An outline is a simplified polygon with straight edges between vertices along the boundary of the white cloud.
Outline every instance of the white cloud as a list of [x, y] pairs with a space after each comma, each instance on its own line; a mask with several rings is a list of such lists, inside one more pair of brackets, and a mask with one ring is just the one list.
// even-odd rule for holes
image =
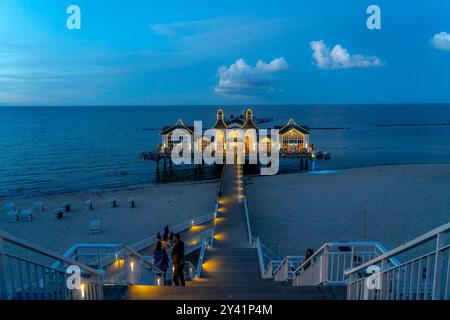
[[223, 66], [218, 69], [219, 81], [218, 85], [214, 89], [215, 92], [229, 97], [253, 97], [262, 94], [275, 91], [275, 74], [280, 72], [285, 71], [289, 68], [288, 64], [284, 58], [282, 57], [273, 60], [269, 63], [259, 60], [255, 66], [248, 65], [245, 60], [239, 59], [229, 67]]
[[376, 56], [366, 56], [359, 54], [350, 54], [347, 49], [343, 48], [339, 43], [331, 50], [326, 45], [323, 40], [318, 41], [312, 41], [310, 44], [316, 64], [321, 69], [335, 69], [358, 68], [380, 67], [385, 64]]
[[443, 50], [450, 51], [450, 34], [447, 33], [443, 31], [441, 33], [435, 34], [431, 40], [432, 45], [437, 49]]

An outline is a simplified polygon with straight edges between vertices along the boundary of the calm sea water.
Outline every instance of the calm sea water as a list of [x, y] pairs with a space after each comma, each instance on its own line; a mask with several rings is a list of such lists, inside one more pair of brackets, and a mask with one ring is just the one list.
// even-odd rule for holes
[[[153, 107], [0, 107], [0, 197], [33, 196], [44, 194], [108, 188], [121, 188], [157, 182], [154, 162], [139, 160], [140, 152], [151, 150], [160, 142], [159, 131], [162, 126], [175, 123], [179, 117], [189, 124], [196, 120], [203, 120], [205, 125], [213, 125], [217, 107], [197, 106]], [[352, 105], [348, 106], [260, 106], [254, 108], [255, 117], [265, 118], [274, 117], [274, 122], [265, 126], [284, 123], [292, 117], [299, 123], [313, 128], [311, 141], [322, 149], [331, 153], [332, 160], [318, 164], [320, 169], [332, 169], [396, 163], [450, 163], [450, 105], [380, 105], [372, 106]], [[243, 107], [225, 107], [225, 114], [241, 114]], [[180, 170], [176, 176], [190, 179], [192, 170]], [[283, 168], [294, 168], [298, 163], [291, 161], [282, 161]]]

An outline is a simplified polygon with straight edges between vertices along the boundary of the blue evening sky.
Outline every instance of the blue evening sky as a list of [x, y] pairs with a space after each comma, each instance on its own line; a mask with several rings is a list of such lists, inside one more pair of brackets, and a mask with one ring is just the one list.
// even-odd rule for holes
[[[337, 0], [306, 1], [292, 0], [162, 1], [140, 0], [127, 1], [109, 0], [0, 0], [0, 105], [150, 105], [173, 104], [284, 104], [405, 103], [450, 102], [450, 0]], [[382, 12], [382, 30], [368, 30], [366, 26], [366, 8], [372, 4], [380, 5]], [[81, 30], [68, 30], [66, 26], [66, 7], [76, 3], [81, 9]]]

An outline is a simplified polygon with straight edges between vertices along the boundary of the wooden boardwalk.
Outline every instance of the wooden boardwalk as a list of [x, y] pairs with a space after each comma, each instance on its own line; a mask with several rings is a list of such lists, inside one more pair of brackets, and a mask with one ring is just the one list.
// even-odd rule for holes
[[290, 284], [277, 283], [272, 280], [263, 280], [260, 276], [258, 264], [257, 250], [250, 247], [248, 237], [243, 201], [243, 180], [242, 165], [226, 165], [224, 171], [224, 177], [222, 193], [219, 200], [219, 209], [218, 218], [214, 221], [215, 233], [215, 240], [214, 247], [207, 249], [201, 278], [188, 282], [187, 287], [172, 287], [138, 286], [124, 287], [120, 290], [116, 290], [114, 296], [108, 297], [113, 299], [144, 300], [170, 300], [174, 299], [197, 300], [253, 299], [272, 300], [278, 299], [293, 300], [299, 300], [336, 299], [338, 295], [333, 288], [305, 287], [294, 287]]

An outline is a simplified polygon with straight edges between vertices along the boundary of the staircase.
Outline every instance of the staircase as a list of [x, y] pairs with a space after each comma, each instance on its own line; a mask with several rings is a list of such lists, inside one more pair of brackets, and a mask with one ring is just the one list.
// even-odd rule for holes
[[245, 205], [243, 193], [242, 168], [239, 164], [235, 166], [225, 165], [221, 185], [218, 212], [218, 220], [216, 218], [214, 247], [205, 249], [205, 257], [201, 266], [201, 278], [188, 281], [186, 287], [162, 286], [137, 286], [105, 287], [104, 299], [148, 300], [225, 300], [229, 299], [241, 300], [319, 300], [345, 298], [345, 294], [332, 287], [309, 286], [295, 287], [291, 284], [262, 279], [259, 264], [258, 250], [249, 244], [248, 230], [245, 214]]
[[259, 272], [257, 250], [252, 248], [208, 248], [206, 254], [206, 258], [203, 265], [202, 278], [187, 282], [187, 287], [180, 287], [168, 286], [164, 287], [146, 286], [106, 287], [104, 294], [105, 299], [144, 300], [232, 300], [325, 300], [345, 298], [345, 293], [340, 292], [331, 287], [320, 287], [316, 286], [304, 287], [294, 287], [290, 284], [261, 279]]

